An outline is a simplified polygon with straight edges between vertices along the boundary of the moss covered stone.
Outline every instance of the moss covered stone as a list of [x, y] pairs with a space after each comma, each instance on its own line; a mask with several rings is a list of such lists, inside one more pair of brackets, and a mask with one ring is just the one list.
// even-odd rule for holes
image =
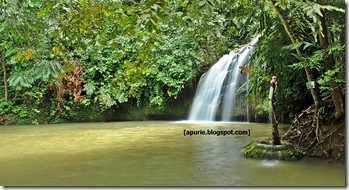
[[248, 158], [261, 159], [268, 159], [289, 160], [298, 160], [302, 158], [301, 154], [295, 150], [291, 144], [273, 145], [270, 143], [266, 141], [253, 141], [244, 147], [242, 150], [243, 155]]

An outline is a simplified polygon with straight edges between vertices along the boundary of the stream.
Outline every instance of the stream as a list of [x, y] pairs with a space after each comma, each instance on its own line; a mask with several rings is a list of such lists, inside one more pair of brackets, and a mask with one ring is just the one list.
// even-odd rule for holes
[[[5, 186], [297, 186], [346, 186], [346, 169], [345, 164], [327, 162], [323, 160], [307, 158], [297, 161], [257, 160], [244, 158], [240, 150], [250, 142], [259, 137], [271, 137], [271, 125], [262, 123], [214, 122], [191, 123], [184, 121], [134, 121], [128, 122], [77, 123], [42, 125], [26, 125], [0, 126], [0, 185]], [[287, 126], [281, 126], [280, 133], [284, 134]], [[223, 133], [218, 136], [219, 132], [228, 131], [224, 137]], [[209, 131], [213, 134], [203, 135]], [[196, 131], [196, 135], [188, 135]]]

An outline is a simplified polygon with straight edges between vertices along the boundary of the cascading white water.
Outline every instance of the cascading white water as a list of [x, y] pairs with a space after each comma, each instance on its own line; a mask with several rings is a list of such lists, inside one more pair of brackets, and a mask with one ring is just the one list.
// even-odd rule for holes
[[221, 113], [221, 117], [220, 120], [225, 121], [230, 121], [236, 110], [244, 107], [246, 116], [248, 115], [246, 105], [241, 105], [243, 99], [238, 97], [237, 91], [241, 84], [245, 83], [247, 76], [241, 77], [244, 74], [240, 74], [239, 66], [243, 66], [247, 62], [254, 52], [254, 46], [258, 41], [260, 34], [249, 44], [241, 48], [237, 52], [233, 51], [226, 55], [225, 55], [206, 72], [200, 79], [188, 119], [190, 121], [216, 121], [217, 113]]
[[219, 108], [221, 100], [220, 99], [221, 89], [225, 78], [228, 72], [228, 68], [230, 64], [232, 59], [232, 55], [224, 55], [217, 63], [210, 68], [208, 72], [203, 75], [200, 80], [189, 117], [189, 120], [200, 121], [214, 121], [217, 110]]

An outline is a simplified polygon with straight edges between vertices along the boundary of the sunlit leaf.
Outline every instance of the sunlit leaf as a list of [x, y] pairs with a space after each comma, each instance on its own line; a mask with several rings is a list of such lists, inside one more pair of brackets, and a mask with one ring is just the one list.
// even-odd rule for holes
[[201, 0], [199, 3], [200, 8], [201, 7], [205, 5], [206, 4], [206, 0]]

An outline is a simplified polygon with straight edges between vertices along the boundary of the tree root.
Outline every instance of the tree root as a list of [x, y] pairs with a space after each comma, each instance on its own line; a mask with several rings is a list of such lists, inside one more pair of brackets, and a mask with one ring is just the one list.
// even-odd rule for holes
[[336, 160], [345, 160], [345, 136], [342, 134], [345, 134], [345, 119], [343, 118], [333, 121], [332, 114], [327, 114], [331, 112], [330, 107], [325, 107], [322, 109], [328, 109], [321, 113], [319, 112], [316, 113], [311, 106], [300, 114], [296, 116], [288, 131], [284, 135], [281, 139], [290, 143], [291, 143], [298, 152], [306, 156], [325, 158]]

